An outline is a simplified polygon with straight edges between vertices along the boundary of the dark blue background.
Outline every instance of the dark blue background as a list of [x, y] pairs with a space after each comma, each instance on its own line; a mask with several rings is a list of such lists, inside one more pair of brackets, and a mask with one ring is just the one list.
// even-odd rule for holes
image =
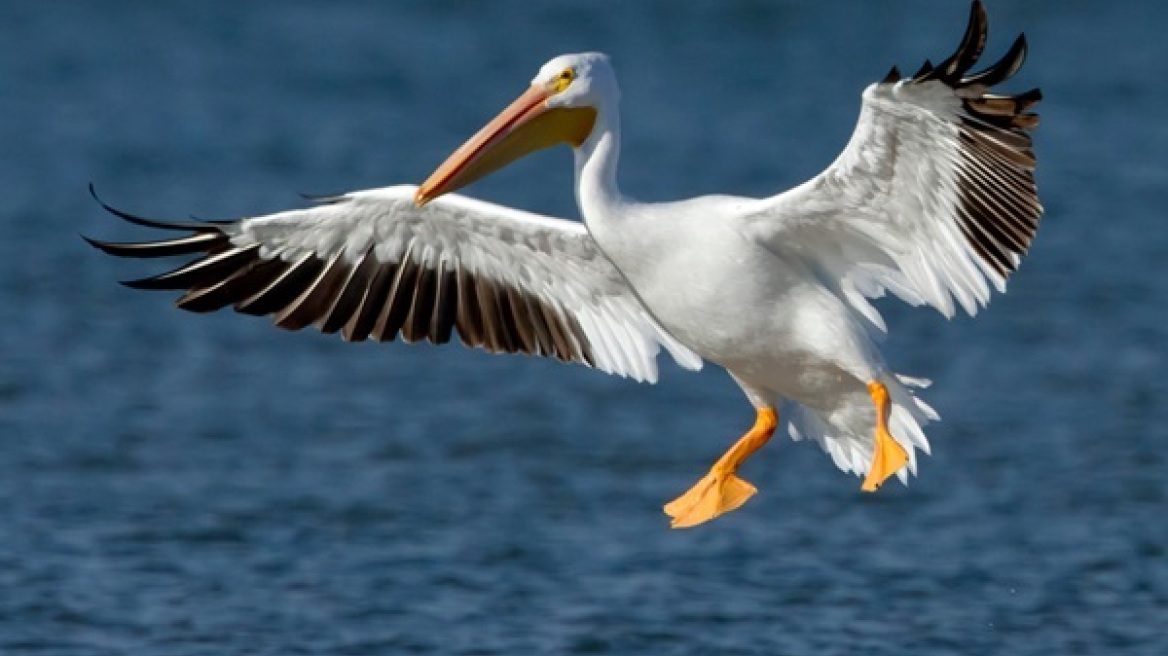
[[[964, 0], [884, 2], [529, 2], [81, 2], [17, 0], [0, 4], [0, 646], [3, 654], [928, 654], [1168, 654], [1166, 324], [1168, 92], [1163, 2], [990, 1], [990, 61], [1025, 29], [1033, 55], [1013, 89], [1043, 87], [1039, 182], [1047, 213], [1032, 252], [1006, 294], [974, 321], [883, 302], [892, 332], [887, 356], [902, 371], [936, 380], [927, 397], [946, 419], [929, 430], [935, 450], [912, 485], [866, 496], [813, 445], [775, 441], [744, 470], [762, 491], [744, 510], [696, 531], [670, 532], [659, 506], [690, 485], [752, 418], [730, 378], [712, 367], [695, 376], [665, 363], [661, 385], [643, 386], [555, 363], [420, 345], [351, 345], [312, 333], [288, 334], [252, 317], [177, 313], [165, 295], [136, 293], [114, 284], [158, 269], [101, 257], [77, 237], [143, 238], [101, 212], [84, 191], [91, 180], [111, 203], [149, 216], [227, 218], [296, 206], [295, 192], [327, 193], [423, 179], [447, 153], [523, 89], [540, 64], [557, 53], [591, 48], [612, 53], [624, 88], [624, 190], [647, 200], [720, 192], [768, 195], [806, 179], [831, 161], [853, 128], [861, 89], [896, 63], [907, 71], [950, 54], [966, 23]], [[559, 149], [527, 159], [469, 191], [500, 202], [574, 218], [569, 154]]]

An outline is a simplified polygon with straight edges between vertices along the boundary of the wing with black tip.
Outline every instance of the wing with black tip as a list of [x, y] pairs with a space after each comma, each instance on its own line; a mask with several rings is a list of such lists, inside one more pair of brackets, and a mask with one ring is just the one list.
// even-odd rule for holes
[[683, 367], [700, 368], [701, 360], [664, 331], [652, 319], [612, 264], [601, 254], [582, 224], [528, 213], [456, 195], [445, 196], [418, 209], [413, 202], [414, 186], [400, 186], [349, 193], [305, 209], [227, 222], [167, 222], [141, 218], [102, 205], [122, 219], [146, 227], [185, 235], [140, 243], [113, 243], [88, 239], [93, 246], [113, 256], [136, 258], [190, 256], [194, 259], [166, 273], [124, 283], [136, 289], [184, 291], [176, 305], [193, 312], [210, 312], [229, 307], [246, 314], [271, 315], [278, 326], [294, 331], [312, 325], [326, 333], [340, 332], [347, 341], [390, 340], [448, 342], [456, 333], [464, 344], [493, 352], [524, 353], [584, 364], [611, 373], [651, 382], [657, 378], [656, 356], [663, 345]]
[[950, 317], [958, 304], [971, 315], [990, 301], [989, 283], [1000, 292], [1032, 242], [1042, 213], [1033, 174], [1036, 163], [1030, 132], [1037, 126], [1038, 116], [1029, 110], [1042, 98], [1037, 88], [1020, 94], [999, 94], [992, 89], [1018, 72], [1028, 51], [1024, 36], [1019, 36], [1001, 60], [982, 71], [971, 73], [986, 43], [986, 14], [980, 1], [973, 2], [968, 29], [955, 53], [935, 66], [928, 62], [913, 76], [904, 79], [894, 67], [884, 80], [866, 88], [858, 124], [844, 151], [830, 167], [807, 183], [769, 200], [744, 220], [744, 229], [770, 248], [803, 259], [834, 282], [858, 311], [883, 331], [883, 321], [866, 299], [891, 291], [910, 303], [931, 305]]

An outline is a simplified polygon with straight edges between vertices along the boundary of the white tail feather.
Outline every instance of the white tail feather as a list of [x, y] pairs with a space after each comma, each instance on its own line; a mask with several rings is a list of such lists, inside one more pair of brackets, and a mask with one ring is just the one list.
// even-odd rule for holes
[[[786, 422], [788, 434], [795, 441], [812, 440], [818, 443], [831, 457], [835, 465], [842, 470], [860, 476], [866, 475], [871, 465], [874, 450], [875, 410], [866, 392], [840, 395], [838, 405], [829, 412], [820, 412], [786, 399], [780, 409], [780, 417]], [[916, 450], [930, 454], [930, 445], [923, 429], [928, 423], [939, 420], [939, 415], [926, 403], [915, 395], [910, 387], [923, 388], [931, 384], [928, 380], [890, 375], [881, 379], [889, 391], [892, 407], [889, 420], [889, 428], [894, 438], [905, 450], [909, 457], [908, 465], [896, 474], [899, 480], [907, 486], [909, 474], [916, 475], [918, 462]]]

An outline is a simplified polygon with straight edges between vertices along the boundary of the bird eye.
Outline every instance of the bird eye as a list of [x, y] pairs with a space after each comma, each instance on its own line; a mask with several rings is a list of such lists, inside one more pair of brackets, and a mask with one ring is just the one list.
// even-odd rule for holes
[[559, 75], [552, 81], [551, 85], [553, 92], [557, 93], [561, 92], [569, 86], [575, 78], [576, 74], [574, 69], [569, 67], [561, 71]]

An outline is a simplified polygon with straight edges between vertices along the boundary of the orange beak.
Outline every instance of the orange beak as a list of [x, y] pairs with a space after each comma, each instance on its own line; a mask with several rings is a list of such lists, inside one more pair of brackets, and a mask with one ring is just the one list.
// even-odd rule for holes
[[585, 141], [592, 130], [596, 115], [592, 108], [548, 108], [547, 101], [553, 93], [544, 85], [533, 85], [453, 153], [415, 192], [415, 202], [419, 207], [438, 197], [467, 185], [499, 169], [529, 153], [561, 143], [567, 143], [576, 148]]

